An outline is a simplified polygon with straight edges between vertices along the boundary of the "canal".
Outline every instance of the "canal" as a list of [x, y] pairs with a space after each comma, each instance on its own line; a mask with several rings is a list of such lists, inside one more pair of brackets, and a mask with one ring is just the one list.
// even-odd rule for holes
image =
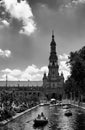
[[83, 109], [79, 110], [81, 109], [73, 107], [70, 108], [72, 112], [72, 116], [68, 117], [67, 117], [63, 114], [65, 113], [65, 109], [63, 109], [63, 107], [56, 106], [52, 107], [47, 106], [44, 106], [36, 108], [35, 109], [30, 111], [30, 112], [27, 113], [22, 116], [19, 117], [13, 121], [9, 123], [3, 127], [0, 127], [0, 130], [35, 130], [35, 127], [34, 129], [33, 126], [33, 119], [37, 117], [37, 115], [41, 113], [42, 111], [48, 119], [49, 120], [48, 124], [44, 127], [38, 128], [36, 128], [36, 130], [85, 130], [85, 110], [81, 110]]

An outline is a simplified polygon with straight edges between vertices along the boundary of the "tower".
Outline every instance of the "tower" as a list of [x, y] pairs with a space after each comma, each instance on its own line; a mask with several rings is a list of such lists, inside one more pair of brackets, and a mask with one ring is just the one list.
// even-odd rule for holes
[[49, 61], [48, 70], [49, 68], [48, 79], [50, 81], [56, 81], [56, 77], [57, 79], [59, 75], [58, 68], [59, 70], [58, 61], [58, 57], [56, 51], [56, 43], [54, 37], [54, 33], [52, 33], [52, 40], [50, 44], [50, 52]]
[[58, 58], [56, 50], [56, 44], [54, 34], [54, 32], [52, 32], [52, 39], [50, 45], [50, 52], [49, 61], [48, 68], [49, 72], [48, 70], [48, 74], [47, 76], [45, 72], [43, 78], [43, 87], [51, 89], [49, 88], [52, 88], [53, 89], [54, 87], [54, 92], [56, 88], [58, 92], [60, 92], [60, 88], [62, 88], [64, 83], [64, 79], [63, 74], [59, 75], [59, 71]]

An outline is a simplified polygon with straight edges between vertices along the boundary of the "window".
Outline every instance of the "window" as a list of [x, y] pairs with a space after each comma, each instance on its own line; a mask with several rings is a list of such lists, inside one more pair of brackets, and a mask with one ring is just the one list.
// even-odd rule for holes
[[53, 70], [52, 72], [53, 76], [55, 73]]
[[55, 86], [54, 82], [52, 85], [53, 89]]
[[40, 93], [38, 93], [38, 96], [40, 96]]
[[30, 95], [33, 93], [29, 92], [29, 96]]
[[27, 96], [27, 92], [25, 92], [25, 96]]
[[18, 92], [16, 92], [16, 96], [18, 96]]
[[34, 91], [33, 95], [37, 94], [35, 93]]

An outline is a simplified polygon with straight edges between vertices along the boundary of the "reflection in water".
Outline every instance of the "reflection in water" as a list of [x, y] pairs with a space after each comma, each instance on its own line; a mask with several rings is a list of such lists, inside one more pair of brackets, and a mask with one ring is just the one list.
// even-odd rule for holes
[[[77, 108], [70, 108], [72, 112], [72, 116], [68, 117], [67, 117], [64, 115], [65, 111], [66, 110], [61, 107], [53, 106], [54, 107], [45, 106], [43, 107], [39, 107], [29, 112], [13, 121], [9, 123], [5, 126], [4, 127], [0, 127], [0, 130], [78, 130], [82, 129], [80, 130], [85, 130], [85, 110], [83, 111], [84, 110], [80, 110]], [[49, 122], [48, 123], [46, 126], [37, 128], [33, 128], [33, 121], [37, 116], [39, 113], [40, 115], [42, 111], [46, 117], [47, 117]]]
[[73, 130], [73, 128], [71, 126], [71, 117], [63, 116], [64, 112], [62, 110], [61, 112], [62, 112], [60, 117], [59, 115], [59, 127], [63, 129], [61, 130], [68, 130], [69, 127], [69, 130]]

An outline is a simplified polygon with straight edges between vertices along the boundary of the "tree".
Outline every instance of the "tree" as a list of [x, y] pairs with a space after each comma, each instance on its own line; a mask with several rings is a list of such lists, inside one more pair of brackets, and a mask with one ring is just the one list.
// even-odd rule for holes
[[78, 51], [72, 52], [70, 53], [69, 60], [68, 64], [70, 64], [70, 72], [71, 74], [67, 81], [65, 83], [65, 89], [67, 89], [67, 91], [71, 91], [76, 93], [76, 96], [80, 96], [82, 93], [82, 96], [85, 92], [85, 86], [84, 88], [85, 84], [85, 47], [84, 47]]
[[13, 102], [13, 93], [11, 92], [6, 91], [2, 91], [1, 96], [1, 101], [6, 109], [9, 107], [11, 107], [11, 106]]
[[[71, 94], [74, 94], [74, 92], [76, 89], [76, 83], [74, 79], [70, 77], [66, 80], [66, 81], [64, 85], [65, 87], [65, 92], [68, 98], [71, 98]], [[74, 97], [73, 96], [73, 98], [74, 98]]]

